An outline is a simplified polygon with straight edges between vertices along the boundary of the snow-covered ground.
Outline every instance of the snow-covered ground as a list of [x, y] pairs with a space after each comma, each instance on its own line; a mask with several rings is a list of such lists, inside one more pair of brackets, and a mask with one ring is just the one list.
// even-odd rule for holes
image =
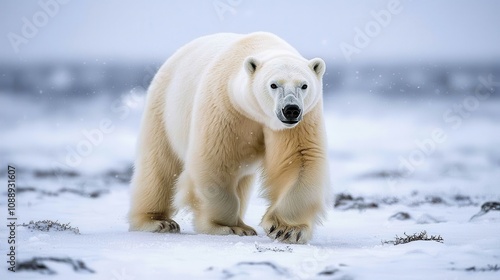
[[[128, 185], [143, 102], [143, 91], [90, 98], [45, 98], [43, 90], [37, 96], [0, 92], [1, 111], [0, 178], [5, 189], [1, 190], [0, 210], [3, 223], [7, 223], [7, 164], [16, 166], [17, 197], [16, 215], [18, 224], [49, 220], [79, 228], [79, 234], [69, 230], [46, 232], [18, 225], [16, 234], [17, 264], [37, 270], [20, 269], [14, 274], [7, 271], [7, 226], [0, 227], [1, 261], [0, 279], [37, 279], [52, 272], [51, 279], [141, 279], [144, 275], [156, 279], [500, 279], [500, 211], [492, 211], [471, 220], [485, 202], [500, 201], [500, 100], [494, 96], [467, 94], [446, 97], [429, 94], [410, 97], [356, 92], [328, 93], [325, 98], [325, 112], [329, 138], [332, 204], [324, 224], [317, 227], [314, 237], [308, 245], [289, 245], [272, 242], [258, 225], [267, 203], [258, 196], [257, 185], [246, 216], [246, 222], [257, 229], [258, 236], [249, 237], [200, 235], [193, 230], [190, 213], [180, 212], [175, 219], [181, 227], [181, 234], [163, 234], [128, 232], [126, 217], [129, 200]], [[433, 236], [441, 236], [444, 241], [418, 241], [397, 245], [382, 243], [424, 231]]]

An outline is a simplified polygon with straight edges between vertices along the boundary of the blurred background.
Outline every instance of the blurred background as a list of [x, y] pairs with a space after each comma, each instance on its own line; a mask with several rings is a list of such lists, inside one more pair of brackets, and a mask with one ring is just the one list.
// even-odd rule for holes
[[493, 0], [467, 1], [402, 1], [388, 0], [366, 1], [255, 1], [243, 0], [173, 1], [70, 1], [66, 0], [12, 1], [1, 0], [0, 5], [0, 127], [1, 134], [0, 164], [15, 164], [33, 184], [47, 187], [74, 184], [73, 189], [105, 186], [110, 179], [128, 185], [146, 90], [157, 69], [178, 48], [199, 36], [220, 32], [248, 33], [255, 31], [270, 31], [285, 39], [307, 58], [322, 57], [327, 63], [324, 85], [325, 111], [329, 139], [331, 180], [335, 192], [388, 194], [393, 193], [409, 193], [426, 189], [451, 193], [499, 193], [500, 165], [500, 105], [498, 92], [500, 85], [500, 2]]

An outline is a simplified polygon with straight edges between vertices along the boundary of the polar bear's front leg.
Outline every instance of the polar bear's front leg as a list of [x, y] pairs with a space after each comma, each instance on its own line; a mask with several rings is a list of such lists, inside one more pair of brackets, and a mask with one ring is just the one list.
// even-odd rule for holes
[[312, 233], [314, 225], [318, 221], [323, 210], [323, 202], [319, 199], [311, 199], [307, 196], [311, 195], [310, 190], [299, 190], [307, 188], [304, 186], [295, 186], [290, 189], [290, 192], [286, 194], [280, 199], [274, 200], [264, 216], [261, 223], [262, 226], [269, 237], [285, 243], [297, 243], [302, 244], [308, 242], [312, 237]]
[[263, 218], [261, 224], [269, 237], [287, 243], [306, 243], [311, 239], [314, 225], [319, 222], [324, 210], [327, 193], [328, 177], [328, 167], [324, 131], [321, 123], [317, 120], [315, 126], [310, 123], [315, 120], [312, 118], [293, 129], [280, 131], [266, 131], [266, 154], [264, 166], [265, 178], [264, 185], [267, 197], [271, 204]]
[[302, 244], [308, 242], [312, 237], [313, 226], [319, 221], [324, 210], [324, 199], [323, 182], [310, 178], [304, 178], [301, 176], [310, 176], [314, 171], [309, 169], [305, 169], [301, 171], [297, 170], [293, 173], [300, 175], [294, 177], [290, 172], [284, 172], [282, 176], [291, 176], [288, 178], [296, 178], [295, 182], [290, 181], [283, 177], [282, 180], [289, 181], [281, 185], [274, 185], [268, 186], [268, 196], [271, 200], [271, 204], [263, 218], [261, 224], [265, 231], [269, 237], [287, 243], [298, 243]]

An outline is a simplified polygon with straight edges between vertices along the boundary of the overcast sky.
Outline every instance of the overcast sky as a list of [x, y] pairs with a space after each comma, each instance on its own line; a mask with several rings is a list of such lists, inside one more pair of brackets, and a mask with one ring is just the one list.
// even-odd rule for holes
[[[48, 15], [41, 3], [55, 3], [56, 0], [24, 1], [14, 1], [0, 0], [0, 61], [29, 61], [49, 59], [105, 59], [164, 60], [179, 47], [198, 36], [219, 32], [229, 32], [246, 33], [254, 31], [270, 31], [284, 38], [308, 58], [318, 56], [340, 62], [387, 61], [394, 62], [412, 60], [473, 60], [500, 61], [500, 1], [493, 0], [403, 1], [385, 0], [347, 1], [275, 1], [257, 0], [155, 1], [68, 1], [56, 8], [52, 4]], [[371, 36], [368, 41], [356, 42], [356, 29]], [[374, 14], [390, 15], [390, 19], [376, 21]], [[394, 1], [392, 9], [387, 8]], [[350, 55], [344, 54], [348, 48]]]

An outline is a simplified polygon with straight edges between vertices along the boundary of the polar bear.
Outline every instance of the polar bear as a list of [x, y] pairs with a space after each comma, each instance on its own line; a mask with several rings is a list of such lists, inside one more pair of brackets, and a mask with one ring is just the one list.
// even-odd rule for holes
[[132, 183], [131, 206], [129, 214], [130, 230], [158, 232], [180, 232], [179, 225], [171, 218], [179, 208], [188, 207], [194, 213], [194, 227], [197, 232], [208, 234], [256, 235], [256, 231], [243, 222], [251, 187], [257, 176], [261, 175], [263, 194], [269, 201], [269, 206], [260, 224], [269, 237], [287, 243], [307, 243], [312, 236], [313, 228], [320, 220], [325, 208], [328, 184], [326, 137], [322, 108], [322, 78], [326, 68], [324, 61], [319, 58], [307, 60], [285, 41], [271, 33], [258, 32], [244, 35], [224, 33], [201, 37], [180, 48], [160, 69], [150, 85], [138, 143], [138, 152]]

